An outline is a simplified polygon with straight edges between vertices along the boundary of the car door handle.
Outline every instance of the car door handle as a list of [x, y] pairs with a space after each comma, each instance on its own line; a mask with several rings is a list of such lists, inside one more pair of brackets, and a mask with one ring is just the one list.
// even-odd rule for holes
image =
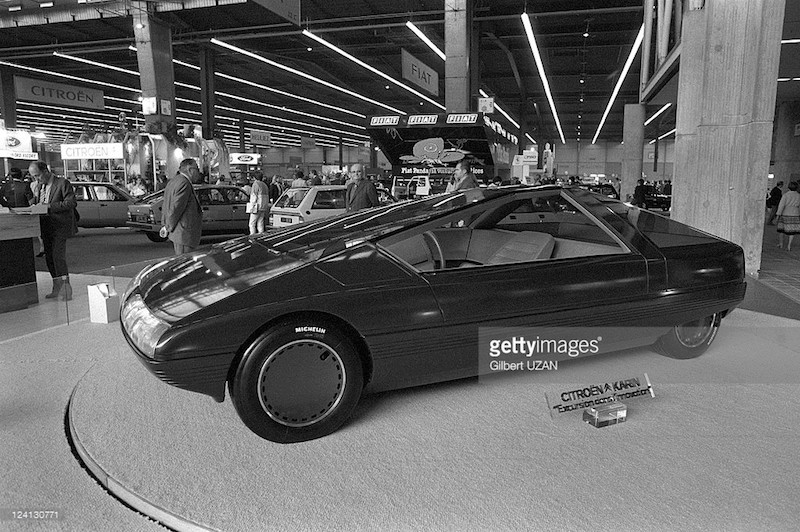
[[202, 207], [202, 210], [207, 211], [209, 210], [209, 207]]

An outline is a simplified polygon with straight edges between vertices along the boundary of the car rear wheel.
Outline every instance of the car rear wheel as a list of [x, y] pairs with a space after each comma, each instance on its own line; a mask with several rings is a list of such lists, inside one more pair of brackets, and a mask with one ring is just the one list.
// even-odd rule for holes
[[148, 239], [153, 242], [160, 243], [167, 241], [168, 237], [161, 237], [158, 232], [146, 231], [145, 233]]
[[669, 332], [660, 338], [655, 345], [658, 351], [668, 357], [679, 359], [688, 359], [698, 357], [706, 351], [716, 337], [721, 321], [721, 313], [716, 313], [704, 318], [673, 327]]
[[261, 437], [277, 443], [292, 443], [310, 440], [325, 436], [335, 431], [346, 422], [360, 398], [364, 383], [363, 365], [356, 348], [348, 336], [327, 323], [307, 320], [298, 320], [283, 323], [271, 328], [255, 340], [246, 350], [230, 384], [233, 403], [242, 421], [255, 433]]

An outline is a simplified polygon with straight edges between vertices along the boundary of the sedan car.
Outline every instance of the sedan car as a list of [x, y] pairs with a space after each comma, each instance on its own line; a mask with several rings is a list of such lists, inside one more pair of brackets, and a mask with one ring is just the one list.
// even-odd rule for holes
[[[249, 216], [246, 212], [246, 205], [249, 199], [248, 193], [240, 187], [227, 185], [195, 185], [194, 187], [202, 208], [202, 235], [249, 233]], [[144, 197], [128, 207], [128, 217], [127, 226], [143, 231], [152, 242], [164, 242], [168, 238], [159, 236], [164, 191], [160, 190]]]
[[671, 205], [671, 195], [661, 193], [652, 185], [645, 185], [645, 209], [659, 209], [666, 211], [670, 209]]
[[141, 362], [158, 377], [172, 385], [223, 400], [228, 389], [239, 416], [256, 435], [279, 443], [297, 442], [329, 435], [347, 421], [362, 394], [475, 376], [484, 371], [485, 334], [525, 327], [534, 331], [571, 324], [603, 329], [601, 352], [649, 344], [673, 358], [699, 357], [714, 340], [723, 317], [741, 302], [745, 292], [743, 251], [739, 246], [658, 215], [584, 190], [545, 186], [466, 190], [356, 212], [219, 243], [208, 250], [174, 257], [144, 269], [132, 281], [122, 299], [121, 332]]
[[128, 206], [134, 203], [135, 199], [127, 192], [114, 184], [97, 182], [71, 182], [77, 202], [77, 210], [80, 218], [78, 223], [79, 227], [125, 227], [128, 220]]
[[[272, 227], [281, 227], [331, 217], [345, 212], [347, 185], [316, 185], [318, 186], [291, 188], [284, 192], [278, 199], [271, 208], [268, 220]], [[376, 188], [380, 205], [384, 205], [395, 202], [395, 198], [384, 189]]]

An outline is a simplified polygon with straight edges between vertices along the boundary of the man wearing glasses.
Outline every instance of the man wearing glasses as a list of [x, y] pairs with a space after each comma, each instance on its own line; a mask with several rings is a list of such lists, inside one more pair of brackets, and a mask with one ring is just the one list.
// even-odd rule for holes
[[374, 185], [371, 181], [364, 178], [363, 168], [361, 164], [354, 164], [351, 169], [351, 173], [354, 179], [352, 183], [348, 185], [346, 197], [346, 211], [349, 212], [375, 207], [379, 205], [377, 191]]

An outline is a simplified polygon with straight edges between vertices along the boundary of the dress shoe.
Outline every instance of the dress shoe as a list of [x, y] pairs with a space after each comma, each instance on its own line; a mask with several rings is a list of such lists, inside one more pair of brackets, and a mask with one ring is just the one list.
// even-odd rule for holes
[[62, 277], [53, 278], [53, 286], [52, 290], [50, 294], [45, 295], [45, 298], [52, 299], [57, 297], [61, 291], [64, 281]]
[[42, 251], [38, 253], [34, 256], [39, 257], [44, 257], [46, 252]]

